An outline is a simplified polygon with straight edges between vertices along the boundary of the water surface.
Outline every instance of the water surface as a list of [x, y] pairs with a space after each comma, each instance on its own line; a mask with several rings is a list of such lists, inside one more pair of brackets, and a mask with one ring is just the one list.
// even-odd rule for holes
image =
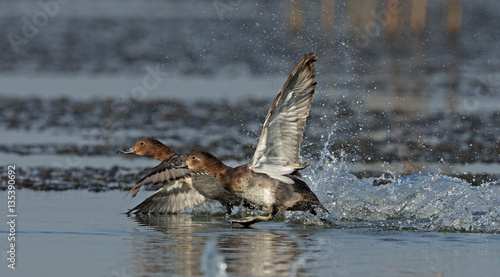
[[[0, 269], [3, 276], [173, 276], [215, 274], [234, 276], [322, 276], [334, 274], [340, 276], [366, 275], [375, 276], [399, 275], [418, 276], [495, 276], [500, 249], [500, 235], [472, 232], [438, 232], [439, 225], [426, 230], [416, 219], [400, 220], [332, 220], [323, 215], [323, 220], [298, 214], [288, 214], [280, 217], [275, 221], [256, 224], [249, 228], [242, 228], [226, 223], [224, 217], [218, 213], [189, 213], [177, 215], [137, 216], [128, 216], [123, 213], [140, 200], [123, 199], [124, 192], [116, 190], [98, 193], [81, 190], [71, 190], [59, 192], [39, 192], [31, 190], [18, 190], [17, 258], [17, 270], [9, 270], [5, 264]], [[1, 233], [2, 258], [5, 258], [7, 232], [2, 229]], [[0, 197], [5, 198], [7, 193], [1, 192]], [[431, 224], [441, 224], [437, 221]]]
[[[349, 7], [354, 1], [336, 1], [333, 30], [326, 31], [321, 27], [320, 2], [307, 3], [303, 33], [291, 33], [287, 12], [292, 10], [285, 2], [253, 1], [229, 1], [232, 7], [221, 14], [213, 5], [224, 1], [206, 0], [196, 4], [173, 1], [93, 1], [68, 1], [18, 50], [7, 40], [0, 41], [0, 134], [0, 212], [6, 223], [7, 165], [16, 165], [17, 270], [7, 269], [7, 223], [0, 224], [0, 276], [334, 276], [497, 276], [500, 252], [499, 141], [500, 114], [499, 105], [499, 6], [492, 0], [462, 2], [462, 31], [450, 37], [443, 24], [447, 1], [428, 1], [425, 33], [417, 36], [402, 27], [393, 41], [380, 32], [370, 33], [368, 45], [360, 45], [348, 30]], [[258, 223], [248, 229], [228, 225], [218, 208], [189, 210], [185, 214], [135, 217], [123, 214], [153, 192], [142, 190], [135, 199], [123, 199], [124, 189], [134, 184], [146, 170], [158, 162], [144, 157], [126, 158], [116, 154], [116, 150], [130, 147], [138, 138], [154, 136], [181, 153], [197, 149], [209, 150], [232, 166], [247, 162], [253, 153], [267, 109], [293, 66], [304, 53], [314, 51], [319, 55], [317, 73], [318, 86], [300, 152], [310, 165], [304, 172], [304, 179], [332, 214], [316, 217], [299, 213], [284, 213], [271, 222]], [[0, 2], [0, 25], [6, 33], [22, 34], [23, 16], [29, 20], [42, 11], [37, 1]], [[144, 93], [136, 93], [146, 80], [155, 80]], [[404, 22], [410, 12], [408, 4], [399, 15]], [[369, 16], [364, 27], [382, 23]], [[378, 5], [377, 12], [383, 12], [386, 6]]]

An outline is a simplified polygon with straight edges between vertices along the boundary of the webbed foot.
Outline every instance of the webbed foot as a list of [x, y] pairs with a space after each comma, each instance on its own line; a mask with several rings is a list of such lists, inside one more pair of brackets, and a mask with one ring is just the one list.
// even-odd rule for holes
[[253, 224], [258, 222], [271, 220], [272, 219], [275, 217], [271, 214], [267, 216], [257, 216], [247, 217], [239, 219], [230, 219], [226, 222], [233, 224], [233, 223], [237, 223], [243, 225], [244, 227], [248, 227]]

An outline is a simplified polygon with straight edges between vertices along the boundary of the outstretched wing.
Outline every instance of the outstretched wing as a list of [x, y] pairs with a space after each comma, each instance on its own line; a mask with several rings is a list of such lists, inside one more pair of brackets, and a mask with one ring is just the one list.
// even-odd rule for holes
[[146, 184], [163, 184], [164, 186], [131, 210], [126, 213], [128, 214], [135, 211], [135, 213], [177, 213], [199, 204], [205, 202], [206, 198], [197, 191], [192, 188], [191, 179], [191, 173], [185, 162], [188, 155], [175, 155], [165, 160], [157, 166], [150, 170], [129, 192], [134, 197], [142, 186]]
[[127, 214], [133, 213], [150, 213], [167, 214], [178, 213], [197, 205], [205, 202], [206, 198], [191, 188], [185, 183], [178, 181], [174, 181], [161, 188], [138, 205], [127, 212]]
[[167, 185], [172, 182], [171, 181], [190, 177], [190, 171], [187, 166], [185, 162], [188, 156], [189, 155], [183, 155], [175, 155], [165, 160], [157, 166], [150, 170], [144, 177], [140, 179], [137, 183], [129, 192], [133, 198], [137, 194], [139, 190], [143, 185], [150, 184], [159, 184], [161, 183]]
[[265, 119], [260, 139], [252, 160], [249, 165], [250, 169], [256, 172], [263, 173], [290, 184], [294, 181], [284, 175], [291, 174], [297, 170], [303, 169], [306, 165], [300, 162], [300, 144], [302, 139], [306, 121], [309, 113], [314, 92], [317, 85], [315, 81], [316, 56], [311, 53], [305, 55], [292, 72], [284, 84], [271, 106]]

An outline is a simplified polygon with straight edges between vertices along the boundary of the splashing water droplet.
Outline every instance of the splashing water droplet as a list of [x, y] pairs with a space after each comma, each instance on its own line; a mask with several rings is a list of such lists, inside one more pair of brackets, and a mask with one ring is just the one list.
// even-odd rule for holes
[[312, 163], [306, 170], [304, 179], [330, 212], [328, 220], [334, 224], [358, 225], [385, 228], [426, 230], [473, 231], [500, 233], [500, 195], [489, 185], [474, 187], [463, 180], [447, 176], [440, 173], [436, 174], [422, 173], [405, 176], [398, 178], [390, 177], [390, 183], [374, 186], [374, 178], [368, 178], [360, 179], [350, 173], [345, 164], [337, 159], [329, 149], [330, 141], [334, 136], [329, 133], [319, 159], [316, 163]]

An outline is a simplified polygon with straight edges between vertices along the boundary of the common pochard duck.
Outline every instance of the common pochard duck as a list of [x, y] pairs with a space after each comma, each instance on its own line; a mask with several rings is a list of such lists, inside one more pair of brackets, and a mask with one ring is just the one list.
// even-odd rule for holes
[[[176, 170], [165, 171], [165, 169], [174, 166], [184, 166], [187, 154], [178, 155], [173, 149], [157, 140], [152, 138], [145, 138], [138, 141], [129, 149], [118, 151], [119, 153], [128, 154], [134, 154], [154, 158], [163, 162], [150, 170], [129, 192], [134, 198], [142, 185], [149, 184], [163, 184], [163, 186], [152, 195], [126, 213], [129, 214], [133, 212], [138, 213], [178, 213], [195, 206], [204, 203], [208, 199], [219, 201], [227, 209], [227, 213], [230, 214], [233, 206], [241, 205], [242, 199], [223, 188], [216, 179], [210, 176], [199, 176], [194, 183], [192, 178], [178, 178], [175, 174]], [[249, 203], [244, 203], [246, 207], [255, 207]]]
[[162, 166], [162, 174], [172, 179], [192, 179], [193, 184], [200, 178], [204, 176], [214, 177], [225, 190], [253, 203], [267, 207], [269, 214], [265, 216], [258, 215], [239, 219], [229, 219], [230, 223], [239, 223], [245, 226], [261, 221], [272, 220], [281, 210], [308, 211], [316, 215], [315, 208], [320, 208], [327, 213], [327, 209], [321, 204], [317, 197], [310, 189], [305, 182], [298, 178], [298, 170], [304, 169], [308, 165], [300, 162], [300, 145], [316, 86], [315, 73], [317, 57], [310, 53], [305, 55], [292, 72], [286, 81], [269, 109], [263, 125], [261, 135], [252, 160], [248, 163], [235, 168], [227, 166], [209, 152], [198, 152], [183, 157], [183, 161], [176, 161]]

